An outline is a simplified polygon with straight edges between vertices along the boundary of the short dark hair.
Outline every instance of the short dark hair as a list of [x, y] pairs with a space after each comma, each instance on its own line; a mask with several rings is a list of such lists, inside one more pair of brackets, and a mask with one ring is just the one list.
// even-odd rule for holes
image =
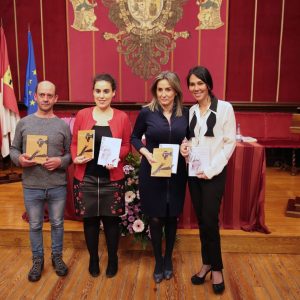
[[112, 91], [115, 91], [116, 89], [116, 85], [117, 87], [116, 81], [111, 75], [106, 73], [101, 73], [103, 74], [97, 74], [93, 79], [93, 89], [94, 89], [96, 82], [101, 81], [105, 81], [110, 83], [111, 85]]
[[187, 85], [189, 88], [190, 82], [190, 77], [193, 75], [200, 79], [206, 84], [210, 95], [212, 95], [213, 85], [213, 81], [210, 73], [208, 69], [202, 66], [197, 66], [190, 69], [186, 79], [187, 81]]

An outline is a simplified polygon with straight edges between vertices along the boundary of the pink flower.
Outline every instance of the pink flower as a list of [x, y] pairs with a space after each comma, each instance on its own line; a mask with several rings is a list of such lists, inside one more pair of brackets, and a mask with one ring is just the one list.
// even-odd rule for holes
[[125, 194], [125, 202], [130, 203], [136, 198], [136, 194], [132, 191], [127, 191]]
[[134, 169], [134, 167], [130, 165], [125, 165], [123, 168], [124, 173], [127, 175], [131, 172], [129, 171], [133, 171]]
[[128, 221], [130, 222], [134, 222], [135, 218], [133, 216], [129, 216], [131, 217], [128, 217]]
[[135, 232], [141, 232], [143, 231], [145, 227], [143, 221], [139, 219], [138, 219], [136, 220], [135, 220], [132, 227]]

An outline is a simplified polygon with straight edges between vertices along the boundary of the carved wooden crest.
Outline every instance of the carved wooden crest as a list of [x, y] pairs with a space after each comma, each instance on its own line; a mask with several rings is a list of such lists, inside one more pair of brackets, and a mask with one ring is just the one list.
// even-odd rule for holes
[[132, 69], [133, 73], [141, 77], [146, 80], [153, 76], [157, 75], [161, 70], [161, 65], [167, 64], [169, 60], [169, 54], [176, 46], [176, 39], [180, 37], [188, 38], [189, 34], [187, 31], [179, 32], [175, 32], [174, 28], [177, 23], [182, 17], [183, 11], [182, 6], [185, 0], [121, 0], [117, 1], [111, 0], [102, 0], [103, 4], [109, 8], [109, 18], [115, 23], [119, 30], [119, 33], [104, 33], [105, 40], [114, 39], [118, 44], [117, 50], [124, 55], [126, 63]]
[[87, 0], [69, 0], [72, 4], [74, 12], [74, 21], [72, 25], [73, 28], [79, 31], [98, 31], [99, 29], [94, 26], [94, 22], [95, 22], [97, 18], [94, 12], [94, 9], [97, 5], [97, 3], [93, 1], [92, 3]]
[[200, 30], [207, 29], [216, 29], [224, 25], [224, 24], [221, 19], [220, 12], [221, 14], [221, 8], [222, 0], [196, 0], [198, 6], [199, 4], [199, 10], [198, 17], [197, 15], [200, 24], [196, 29]]

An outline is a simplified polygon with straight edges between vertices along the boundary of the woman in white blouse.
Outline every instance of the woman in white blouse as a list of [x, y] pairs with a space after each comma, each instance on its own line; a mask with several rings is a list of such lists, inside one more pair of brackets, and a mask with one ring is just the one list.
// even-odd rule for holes
[[235, 148], [236, 142], [235, 143], [236, 126], [234, 112], [231, 104], [227, 102], [217, 99], [212, 92], [213, 86], [212, 78], [209, 72], [205, 67], [197, 66], [190, 70], [187, 77], [187, 83], [189, 90], [197, 103], [191, 107], [189, 113], [190, 141], [184, 140], [180, 149], [182, 155], [189, 159], [189, 154], [198, 152], [202, 161], [200, 167], [193, 176], [189, 176], [189, 187], [192, 201], [198, 221], [201, 241], [202, 267], [198, 273], [192, 276], [191, 280], [193, 284], [203, 284], [206, 276], [211, 271], [212, 284], [213, 290], [216, 294], [223, 293], [225, 286], [222, 271], [223, 267], [221, 251], [219, 228], [219, 211], [222, 197], [224, 192], [226, 177], [226, 166]]

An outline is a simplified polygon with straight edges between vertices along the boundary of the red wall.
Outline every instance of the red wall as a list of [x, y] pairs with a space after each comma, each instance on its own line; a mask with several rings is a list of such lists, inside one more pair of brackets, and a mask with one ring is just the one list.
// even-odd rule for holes
[[[198, 25], [196, 1], [189, 0], [183, 6], [183, 17], [175, 26], [176, 31], [189, 30], [190, 39], [177, 39], [175, 48], [167, 65], [161, 68], [174, 70], [181, 78], [184, 92], [185, 102], [193, 102], [185, 85], [185, 77], [189, 68], [200, 63], [208, 67], [212, 73], [215, 85], [214, 91], [217, 96], [232, 102], [241, 102], [249, 104], [264, 103], [273, 104], [300, 103], [297, 88], [300, 81], [299, 71], [300, 67], [300, 1], [294, 0], [249, 0], [245, 1], [235, 0], [223, 0], [221, 12], [222, 20], [226, 25], [215, 30], [204, 30], [200, 32], [195, 29]], [[60, 100], [74, 102], [92, 102], [91, 87], [91, 80], [95, 72], [109, 72], [117, 78], [119, 88], [115, 102], [133, 102], [142, 103], [151, 99], [149, 91], [151, 80], [145, 81], [133, 74], [121, 55], [117, 51], [117, 44], [114, 40], [104, 41], [103, 32], [118, 32], [117, 28], [108, 17], [108, 9], [99, 0], [95, 11], [97, 18], [95, 25], [99, 28], [99, 32], [79, 32], [70, 27], [73, 22], [73, 9], [70, 1], [54, 0], [50, 1], [30, 0], [0, 0], [0, 12], [7, 41], [14, 86], [17, 97], [21, 102], [23, 95], [27, 54], [27, 33], [29, 24], [33, 39], [39, 81], [45, 78], [56, 83]]]

